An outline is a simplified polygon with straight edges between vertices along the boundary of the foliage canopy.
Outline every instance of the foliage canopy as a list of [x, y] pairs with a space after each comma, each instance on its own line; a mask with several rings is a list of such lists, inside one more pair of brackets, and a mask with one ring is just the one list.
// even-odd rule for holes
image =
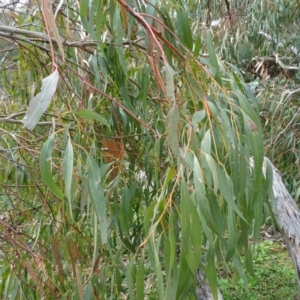
[[[2, 80], [1, 121], [3, 125], [0, 129], [1, 148], [0, 197], [4, 217], [0, 220], [5, 243], [1, 243], [1, 293], [4, 298], [27, 298], [96, 299], [143, 298], [155, 294], [154, 299], [196, 299], [196, 273], [198, 269], [205, 273], [215, 296], [217, 292], [216, 264], [232, 263], [238, 275], [246, 279], [244, 267], [252, 274], [252, 258], [249, 235], [256, 241], [268, 210], [267, 202], [271, 177], [262, 173], [264, 149], [259, 103], [235, 66], [216, 57], [212, 35], [199, 16], [207, 4], [200, 1], [81, 1], [55, 2], [52, 7], [49, 0], [18, 6], [5, 6], [0, 32], [2, 51], [1, 64]], [[216, 1], [210, 11], [217, 12], [225, 3]], [[249, 167], [252, 156], [255, 164]], [[243, 267], [240, 257], [245, 257]]]

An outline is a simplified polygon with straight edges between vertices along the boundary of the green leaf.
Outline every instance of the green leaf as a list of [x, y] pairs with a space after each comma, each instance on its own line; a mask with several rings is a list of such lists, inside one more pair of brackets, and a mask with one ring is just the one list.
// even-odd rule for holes
[[56, 68], [56, 70], [48, 76], [42, 80], [42, 85], [41, 90], [30, 102], [29, 106], [27, 110], [24, 118], [22, 122], [27, 129], [30, 130], [34, 129], [34, 128], [39, 121], [42, 115], [47, 109], [56, 90], [59, 77], [59, 74]]
[[184, 46], [185, 46], [190, 50], [192, 50], [193, 46], [193, 41], [191, 29], [191, 25], [188, 17], [185, 11], [181, 6], [177, 11], [177, 15], [176, 19], [177, 21], [176, 28], [177, 26], [178, 35], [180, 39]]
[[59, 198], [63, 200], [64, 200], [64, 195], [60, 189], [59, 189], [54, 181], [52, 174], [51, 167], [51, 158], [52, 150], [54, 139], [55, 134], [52, 134], [47, 140], [42, 149], [40, 159], [40, 170], [42, 179], [51, 191], [52, 192]]
[[110, 128], [110, 126], [108, 122], [105, 118], [98, 114], [90, 110], [86, 109], [83, 109], [79, 111], [73, 111], [74, 114], [84, 119], [89, 120], [94, 120], [98, 121], [109, 128]]
[[95, 82], [98, 87], [100, 87], [101, 86], [100, 73], [98, 62], [97, 55], [92, 55], [89, 60], [89, 63], [92, 68], [93, 71], [95, 75]]
[[178, 275], [179, 273], [178, 282], [176, 295], [176, 299], [187, 299], [188, 291], [189, 288], [195, 279], [195, 274], [191, 272], [191, 270], [187, 261], [186, 256], [183, 250], [182, 250], [180, 254], [180, 259], [179, 268]]
[[107, 218], [106, 207], [106, 200], [101, 182], [100, 170], [97, 163], [93, 158], [88, 155], [87, 157], [88, 175], [89, 196], [90, 196], [93, 206], [98, 217], [99, 222], [100, 226], [102, 243], [107, 243], [107, 223], [106, 216]]
[[165, 64], [166, 81], [166, 85], [167, 95], [173, 104], [174, 107], [175, 105], [175, 98], [173, 76], [174, 78], [174, 71], [170, 65], [166, 63]]
[[207, 277], [212, 293], [215, 300], [217, 300], [218, 291], [217, 280], [217, 275], [215, 263], [214, 253], [212, 249], [210, 247], [209, 250], [207, 252], [206, 258], [206, 262], [205, 273]]
[[237, 244], [238, 233], [236, 225], [236, 218], [234, 213], [232, 209], [229, 208], [228, 211], [228, 220], [227, 218], [228, 226], [228, 231], [229, 236], [228, 243], [228, 250], [226, 256], [226, 261], [229, 261], [233, 256], [236, 250]]
[[218, 166], [218, 175], [219, 189], [221, 193], [228, 205], [230, 209], [234, 210], [244, 221], [246, 221], [244, 217], [241, 212], [237, 206], [235, 202], [235, 196], [233, 187], [233, 183], [231, 179], [226, 172], [226, 170], [222, 169]]
[[163, 300], [164, 298], [164, 283], [162, 271], [162, 267], [160, 262], [158, 252], [159, 246], [161, 242], [161, 236], [157, 237], [156, 240], [156, 244], [154, 241], [154, 235], [151, 235], [148, 240], [147, 245], [147, 247], [149, 255], [150, 260], [156, 276], [158, 293], [158, 298], [159, 300]]
[[174, 156], [178, 157], [180, 154], [179, 148], [178, 133], [179, 112], [178, 108], [176, 104], [174, 104], [167, 115], [167, 131], [169, 144]]
[[144, 263], [144, 259], [142, 256], [142, 260], [141, 258], [137, 271], [136, 282], [136, 291], [137, 299], [144, 299], [144, 283], [145, 277], [144, 279], [145, 267], [144, 268], [145, 261]]
[[63, 163], [63, 173], [65, 185], [65, 195], [68, 201], [69, 207], [69, 211], [71, 219], [73, 219], [72, 212], [72, 199], [71, 192], [72, 188], [73, 168], [73, 157], [74, 157], [72, 144], [71, 143], [69, 138], [64, 154]]
[[211, 132], [209, 128], [205, 133], [201, 143], [201, 150], [206, 154], [210, 154], [211, 152]]
[[134, 280], [136, 269], [134, 263], [135, 257], [133, 256], [130, 260], [129, 264], [127, 267], [126, 277], [127, 281], [128, 288], [129, 294], [129, 299], [133, 299], [132, 300], [137, 299], [135, 298], [134, 287]]
[[84, 296], [84, 300], [88, 300], [93, 299], [93, 291], [91, 282], [89, 282], [85, 289]]
[[[201, 254], [202, 228], [201, 223], [196, 207], [191, 198], [188, 191], [186, 182], [182, 178], [181, 187], [181, 198], [180, 207], [182, 230], [182, 247], [184, 251], [186, 259], [193, 274], [195, 273], [199, 265], [201, 258]], [[194, 228], [198, 228], [195, 232]]]
[[213, 188], [214, 192], [217, 193], [219, 184], [218, 183], [218, 174], [216, 165], [215, 161], [212, 157], [211, 155], [205, 154], [204, 153], [204, 158], [205, 158], [210, 171], [212, 176], [214, 185]]
[[199, 54], [201, 49], [202, 44], [201, 41], [202, 43], [200, 36], [197, 36], [194, 46], [194, 48], [193, 52], [195, 57], [198, 57]]
[[[148, 2], [147, 0], [146, 13], [151, 16], [156, 17], [156, 10], [155, 8], [156, 4], [156, 0], [149, 0]], [[145, 18], [149, 25], [153, 25], [153, 18], [147, 17]]]
[[198, 123], [199, 123], [204, 119], [206, 115], [206, 111], [204, 110], [199, 111], [195, 112], [192, 118], [192, 123], [194, 131], [197, 132], [198, 130]]
[[207, 239], [212, 243], [213, 241], [213, 236], [210, 228], [208, 227], [213, 223], [210, 211], [208, 199], [207, 199], [205, 187], [203, 178], [202, 173], [199, 162], [196, 156], [194, 156], [194, 187], [195, 189], [193, 195], [195, 204], [196, 204], [197, 209], [203, 228], [205, 234]]
[[18, 294], [20, 286], [19, 285], [19, 279], [16, 277], [14, 277], [14, 278], [11, 290], [9, 299], [13, 300], [17, 299]]
[[234, 266], [238, 273], [240, 277], [244, 280], [245, 286], [247, 286], [248, 282], [247, 276], [246, 275], [244, 271], [243, 272], [243, 268], [242, 265], [240, 261], [237, 257], [233, 257], [232, 261]]
[[126, 187], [124, 187], [124, 189], [120, 206], [119, 216], [119, 220], [122, 231], [125, 235], [128, 240], [130, 240], [130, 228], [132, 219], [131, 212], [131, 201], [134, 196], [136, 187], [134, 183], [130, 188]]
[[220, 202], [218, 202], [215, 194], [212, 195], [212, 196], [208, 198], [209, 202], [209, 205], [212, 218], [212, 225], [216, 232], [221, 236], [222, 236], [227, 227], [226, 226], [223, 213], [221, 211], [220, 206]]
[[176, 230], [173, 222], [177, 222], [177, 216], [173, 209], [171, 208], [169, 218], [168, 239], [164, 248], [164, 255], [166, 270], [166, 294], [165, 299], [176, 299], [176, 293], [178, 281], [178, 269], [176, 257], [177, 253], [177, 246], [175, 234]]
[[214, 75], [217, 82], [220, 86], [222, 86], [222, 82], [221, 77], [220, 70], [217, 58], [216, 56], [214, 47], [211, 35], [208, 32], [207, 37], [207, 44], [209, 57], [211, 65], [215, 70], [215, 74]]
[[103, 79], [102, 79], [104, 83], [103, 82], [103, 86], [102, 90], [105, 92], [107, 87], [108, 79], [107, 64], [105, 60], [105, 59], [101, 53], [98, 53], [98, 63], [100, 67], [100, 69]]
[[255, 277], [255, 275], [253, 265], [253, 260], [252, 253], [251, 249], [248, 248], [245, 254], [245, 263], [247, 271], [249, 272], [251, 276]]

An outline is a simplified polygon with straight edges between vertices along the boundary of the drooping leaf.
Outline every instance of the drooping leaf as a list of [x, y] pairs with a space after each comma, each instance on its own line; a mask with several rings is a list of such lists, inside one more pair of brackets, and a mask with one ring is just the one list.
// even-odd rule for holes
[[[186, 259], [190, 268], [192, 274], [194, 274], [199, 266], [201, 258], [201, 252], [202, 228], [200, 218], [195, 205], [192, 200], [190, 195], [188, 191], [186, 182], [182, 178], [181, 189], [181, 197], [180, 208], [182, 228], [182, 247], [184, 251]], [[197, 228], [197, 230], [194, 229]]]
[[159, 300], [163, 300], [164, 299], [163, 294], [164, 296], [164, 283], [162, 269], [161, 263], [159, 257], [158, 251], [161, 241], [161, 237], [157, 238], [156, 242], [154, 241], [154, 237], [150, 235], [149, 241], [147, 244], [149, 255], [150, 260], [153, 268], [154, 269], [157, 281], [158, 297]]
[[127, 268], [126, 276], [128, 287], [129, 294], [129, 298], [130, 300], [134, 300], [136, 299], [134, 291], [134, 285], [135, 287], [134, 280], [133, 276], [136, 271], [136, 268], [134, 264], [135, 257], [133, 256], [130, 260], [129, 264]]
[[88, 174], [88, 183], [89, 189], [88, 189], [91, 200], [99, 221], [100, 228], [101, 232], [101, 238], [103, 243], [107, 243], [107, 222], [106, 217], [107, 219], [106, 210], [107, 212], [106, 205], [106, 200], [101, 182], [101, 178], [100, 171], [99, 167], [97, 163], [92, 157], [88, 156], [87, 158]]
[[217, 283], [217, 275], [215, 261], [215, 257], [214, 252], [211, 248], [207, 251], [206, 260], [207, 265], [206, 263], [205, 273], [209, 282], [209, 283], [214, 299], [217, 299], [218, 290]]
[[210, 211], [208, 199], [207, 198], [205, 186], [201, 168], [198, 160], [196, 156], [194, 156], [194, 169], [193, 167], [194, 175], [194, 188], [195, 188], [193, 196], [194, 196], [194, 199], [197, 209], [203, 228], [204, 234], [205, 234], [207, 239], [211, 242], [213, 241], [213, 237], [211, 229], [208, 225], [212, 224], [212, 219]]
[[145, 280], [144, 276], [145, 272], [145, 268], [144, 263], [145, 265], [144, 258], [142, 258], [139, 263], [139, 265], [137, 269], [136, 284], [136, 291], [137, 299], [143, 299], [145, 294], [144, 293], [144, 284]]
[[109, 128], [110, 128], [110, 126], [107, 120], [103, 117], [97, 113], [93, 111], [87, 109], [83, 109], [78, 111], [73, 111], [74, 114], [84, 119], [89, 120], [94, 120], [98, 121]]
[[[151, 16], [155, 17], [156, 15], [155, 4], [156, 6], [156, 0], [149, 0], [147, 3], [146, 9], [146, 13]], [[146, 20], [150, 26], [151, 25], [153, 24], [153, 18], [149, 17], [146, 17]]]
[[220, 71], [219, 65], [215, 52], [212, 38], [210, 34], [207, 34], [207, 45], [209, 57], [210, 63], [211, 63], [211, 67], [213, 67], [215, 71], [214, 78], [215, 76], [215, 79], [219, 85], [222, 85], [222, 83]]
[[170, 65], [166, 63], [165, 65], [166, 79], [166, 87], [167, 95], [173, 104], [174, 105], [175, 105], [175, 101], [174, 86], [173, 78], [174, 76], [174, 71]]
[[201, 143], [201, 150], [206, 154], [210, 155], [211, 153], [211, 132], [209, 128], [204, 135], [204, 136]]
[[55, 182], [52, 175], [51, 166], [51, 156], [54, 139], [55, 134], [52, 134], [47, 140], [42, 149], [40, 159], [40, 170], [42, 179], [51, 191], [59, 198], [63, 200], [64, 199], [64, 195], [58, 187]]
[[53, 11], [52, 4], [51, 0], [42, 0], [40, 2], [43, 13], [44, 20], [46, 24], [47, 28], [51, 29], [50, 30], [50, 32], [54, 37], [57, 43], [59, 50], [61, 54], [63, 62], [65, 59], [64, 54], [64, 50], [60, 36], [58, 29], [56, 25], [55, 18]]
[[213, 181], [213, 189], [215, 193], [217, 192], [219, 184], [218, 183], [218, 177], [216, 163], [214, 159], [213, 159], [211, 155], [205, 154], [204, 157], [210, 170]]
[[174, 155], [178, 157], [180, 154], [179, 148], [178, 133], [179, 112], [178, 108], [176, 104], [174, 104], [168, 113], [167, 118], [167, 127], [168, 139], [170, 147]]
[[192, 118], [192, 123], [194, 131], [197, 132], [198, 130], [198, 123], [199, 123], [205, 118], [206, 114], [205, 110], [203, 110], [195, 112]]
[[190, 50], [192, 50], [193, 45], [193, 41], [191, 29], [190, 21], [185, 11], [181, 6], [177, 11], [177, 28], [179, 37], [184, 46], [185, 46]]
[[218, 168], [218, 176], [219, 188], [222, 195], [230, 208], [231, 209], [235, 211], [244, 221], [245, 219], [243, 215], [238, 207], [235, 202], [235, 197], [232, 180], [231, 179], [228, 175], [225, 170], [219, 167]]
[[227, 253], [226, 258], [227, 261], [231, 259], [234, 254], [236, 250], [236, 246], [238, 235], [237, 229], [236, 226], [236, 217], [232, 209], [229, 208], [228, 211], [228, 220], [227, 218], [228, 224], [229, 236], [228, 245], [228, 249]]
[[63, 171], [65, 187], [65, 195], [68, 201], [69, 206], [69, 210], [71, 218], [72, 218], [72, 198], [71, 191], [72, 187], [73, 169], [73, 156], [74, 156], [73, 152], [73, 148], [69, 138], [65, 151], [63, 161]]
[[39, 121], [42, 115], [47, 109], [56, 90], [59, 77], [59, 74], [56, 68], [56, 70], [48, 76], [42, 80], [42, 84], [41, 91], [31, 100], [23, 121], [24, 126], [29, 130], [33, 129]]

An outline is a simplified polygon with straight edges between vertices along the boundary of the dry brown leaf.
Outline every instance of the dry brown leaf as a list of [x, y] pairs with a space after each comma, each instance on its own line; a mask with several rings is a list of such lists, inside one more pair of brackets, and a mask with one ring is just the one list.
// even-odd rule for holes
[[110, 173], [110, 179], [113, 180], [116, 176], [120, 168], [120, 162], [124, 157], [125, 152], [124, 150], [124, 146], [123, 142], [116, 139], [110, 139], [104, 140], [104, 138], [101, 142], [102, 146], [103, 158], [106, 163], [112, 163], [112, 169]]
[[63, 267], [61, 262], [61, 258], [59, 252], [59, 245], [57, 239], [54, 237], [52, 241], [52, 248], [56, 265], [57, 265], [57, 269], [59, 277], [61, 282], [64, 282], [64, 274]]
[[121, 13], [123, 24], [124, 29], [126, 34], [128, 33], [128, 22], [127, 11], [121, 4], [120, 10], [121, 8]]
[[164, 81], [157, 67], [153, 58], [154, 57], [149, 56], [148, 57], [150, 64], [151, 67], [155, 75], [156, 80], [158, 85], [162, 90], [165, 95], [166, 95], [166, 86]]
[[40, 286], [41, 282], [42, 282], [40, 278], [38, 276], [36, 271], [32, 269], [31, 265], [27, 260], [24, 264], [26, 269], [29, 274], [31, 278], [34, 282], [37, 285], [35, 286]]
[[62, 56], [62, 60], [64, 61], [64, 52], [63, 47], [59, 33], [56, 25], [53, 11], [52, 6], [51, 0], [40, 0], [41, 4], [41, 6], [45, 20], [44, 20], [47, 25], [49, 29], [52, 33], [58, 45], [59, 50]]

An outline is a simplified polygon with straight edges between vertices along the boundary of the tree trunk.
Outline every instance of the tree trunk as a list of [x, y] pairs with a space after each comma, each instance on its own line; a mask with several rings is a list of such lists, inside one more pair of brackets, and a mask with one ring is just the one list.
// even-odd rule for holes
[[274, 203], [272, 203], [272, 210], [288, 249], [292, 258], [296, 272], [298, 284], [300, 290], [300, 210], [287, 190], [283, 182], [279, 172], [272, 163], [270, 163], [272, 167], [273, 171], [273, 183]]
[[[203, 273], [199, 270], [198, 269], [197, 276], [197, 282], [199, 286], [197, 289], [196, 294], [197, 292], [197, 299], [200, 300], [214, 300], [209, 284], [207, 279], [204, 279]], [[223, 300], [223, 297], [219, 289], [218, 290], [218, 300]], [[204, 282], [202, 281], [204, 280]]]

